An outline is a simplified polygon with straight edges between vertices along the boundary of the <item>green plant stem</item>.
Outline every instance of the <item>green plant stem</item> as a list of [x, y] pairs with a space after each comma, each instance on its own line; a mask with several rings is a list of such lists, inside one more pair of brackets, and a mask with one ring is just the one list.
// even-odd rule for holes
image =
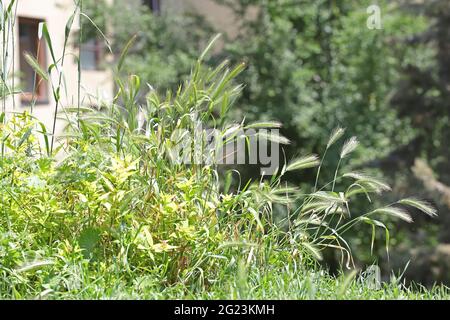
[[332, 188], [332, 190], [330, 191], [334, 192], [335, 184], [337, 179], [337, 175], [339, 170], [342, 158], [340, 158], [337, 165], [334, 175], [333, 183]]
[[318, 182], [319, 177], [322, 165], [327, 153], [328, 149], [328, 146], [325, 150], [320, 162], [317, 172], [315, 181], [314, 190], [313, 192], [316, 192], [317, 188]]

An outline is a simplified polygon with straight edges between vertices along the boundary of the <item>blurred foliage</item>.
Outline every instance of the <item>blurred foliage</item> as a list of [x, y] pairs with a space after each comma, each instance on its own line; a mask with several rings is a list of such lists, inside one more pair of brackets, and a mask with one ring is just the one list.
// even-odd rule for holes
[[[440, 0], [423, 2], [397, 1], [375, 1], [381, 7], [382, 29], [369, 29], [366, 25], [369, 14], [366, 10], [374, 1], [335, 1], [329, 0], [307, 1], [279, 0], [275, 1], [253, 0], [215, 0], [233, 8], [240, 19], [244, 19], [249, 11], [257, 8], [258, 18], [246, 21], [236, 41], [227, 45], [225, 54], [248, 63], [248, 69], [241, 76], [246, 85], [241, 100], [241, 113], [248, 119], [277, 119], [286, 126], [283, 134], [293, 140], [293, 146], [286, 151], [289, 158], [308, 149], [319, 153], [321, 142], [326, 140], [331, 129], [338, 124], [346, 128], [349, 134], [357, 135], [362, 140], [358, 156], [349, 165], [354, 168], [366, 168], [376, 175], [391, 176], [395, 192], [403, 196], [420, 193], [422, 197], [432, 199], [439, 203], [440, 194], [426, 191], [411, 171], [415, 158], [422, 157], [428, 160], [436, 175], [448, 183], [449, 161], [448, 148], [444, 141], [450, 137], [448, 122], [450, 110], [448, 106], [449, 74], [449, 2]], [[388, 267], [405, 265], [411, 254], [413, 244], [431, 248], [441, 241], [445, 241], [445, 218], [440, 218], [432, 225], [432, 220], [425, 218], [413, 229], [398, 225], [404, 231], [392, 243], [409, 243], [406, 248], [407, 253]], [[324, 184], [332, 179], [333, 168], [338, 158], [336, 149], [334, 157], [324, 163]], [[357, 242], [364, 244], [366, 231], [361, 229], [355, 236]], [[314, 176], [300, 176], [305, 186], [313, 180]], [[375, 262], [368, 254], [362, 261]], [[441, 205], [442, 216], [449, 209]], [[367, 251], [354, 249], [362, 254]]]
[[112, 5], [108, 5], [106, 0], [83, 0], [84, 13], [91, 19], [86, 18], [82, 19], [84, 41], [96, 37], [101, 41], [105, 41], [97, 29], [104, 30], [104, 33], [110, 44], [115, 57], [119, 56], [132, 37], [137, 36], [128, 53], [123, 70], [124, 74], [136, 74], [156, 89], [163, 93], [167, 88], [176, 89], [180, 80], [184, 80], [189, 73], [192, 61], [196, 59], [199, 53], [212, 34], [212, 30], [202, 16], [191, 14], [178, 15], [167, 10], [155, 14], [139, 0], [121, 1], [115, 1]]
[[[402, 13], [391, 5], [385, 4], [382, 17], [383, 30], [371, 30], [366, 27], [367, 6], [359, 1], [335, 1], [323, 0], [311, 2], [301, 1], [257, 1], [241, 0], [235, 12], [245, 13], [250, 5], [259, 5], [258, 19], [248, 22], [239, 39], [227, 46], [227, 53], [238, 60], [244, 59], [248, 64], [248, 69], [242, 76], [247, 84], [241, 99], [241, 109], [247, 118], [274, 118], [280, 120], [286, 128], [285, 135], [294, 141], [294, 152], [311, 149], [317, 151], [322, 142], [327, 140], [330, 131], [338, 124], [347, 128], [347, 133], [359, 136], [362, 145], [358, 162], [362, 163], [375, 159], [410, 141], [416, 135], [407, 118], [400, 121], [396, 110], [389, 103], [392, 91], [399, 79], [402, 64], [413, 59], [420, 58], [427, 53], [412, 50], [400, 43], [395, 44], [393, 39], [409, 36], [426, 28], [426, 20]], [[327, 163], [328, 168], [335, 163]]]

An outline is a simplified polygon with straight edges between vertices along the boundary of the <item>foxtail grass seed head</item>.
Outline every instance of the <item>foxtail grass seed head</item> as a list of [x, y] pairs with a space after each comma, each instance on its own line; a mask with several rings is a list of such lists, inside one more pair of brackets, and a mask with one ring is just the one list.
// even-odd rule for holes
[[338, 127], [334, 129], [331, 135], [327, 144], [327, 149], [331, 147], [336, 141], [340, 139], [345, 132], [345, 128]]
[[247, 129], [251, 129], [272, 128], [281, 128], [282, 126], [283, 125], [279, 122], [258, 122], [250, 124], [244, 127]]
[[408, 198], [398, 201], [398, 203], [412, 207], [413, 207], [421, 211], [431, 217], [436, 217], [437, 215], [437, 211], [431, 204], [426, 201], [420, 199], [414, 198]]
[[359, 142], [356, 137], [351, 137], [350, 139], [345, 142], [342, 148], [340, 156], [341, 159], [345, 158], [345, 157], [351, 153], [358, 147], [359, 143]]
[[311, 155], [303, 157], [302, 157], [293, 161], [287, 166], [286, 171], [290, 171], [301, 170], [309, 168], [317, 167], [320, 163], [319, 159], [317, 155]]
[[358, 172], [350, 172], [345, 174], [342, 176], [355, 179], [358, 184], [363, 185], [368, 185], [374, 189], [377, 193], [380, 193], [384, 191], [390, 191], [391, 187], [385, 182], [379, 179], [373, 177], [364, 173]]
[[383, 207], [385, 208], [380, 208], [373, 211], [371, 212], [374, 214], [385, 214], [394, 217], [398, 218], [409, 223], [413, 222], [413, 220], [409, 213], [405, 210], [397, 207]]

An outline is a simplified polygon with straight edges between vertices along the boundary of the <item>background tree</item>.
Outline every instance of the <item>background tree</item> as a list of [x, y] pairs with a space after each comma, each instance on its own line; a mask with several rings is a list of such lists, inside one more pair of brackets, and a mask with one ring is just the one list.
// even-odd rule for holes
[[96, 28], [88, 18], [83, 18], [83, 37], [85, 41], [96, 37], [103, 41], [98, 29], [103, 30], [116, 57], [120, 54], [132, 37], [137, 36], [135, 41], [128, 52], [123, 71], [125, 75], [131, 73], [138, 75], [143, 81], [151, 85], [160, 92], [164, 92], [166, 88], [176, 89], [180, 81], [189, 75], [192, 61], [196, 59], [204, 46], [213, 33], [211, 28], [202, 16], [187, 13], [178, 14], [169, 10], [154, 12], [140, 0], [120, 1], [115, 1], [109, 6], [105, 0], [84, 0], [83, 5], [86, 13], [96, 25]]
[[[422, 1], [376, 1], [381, 9], [381, 29], [370, 30], [367, 26], [367, 9], [374, 1], [292, 0], [215, 0], [232, 8], [242, 28], [237, 38], [227, 41], [224, 50], [213, 57], [212, 62], [217, 62], [225, 56], [236, 62], [246, 61], [248, 67], [238, 80], [246, 84], [234, 115], [237, 120], [245, 117], [247, 121], [278, 120], [283, 123], [283, 134], [292, 140], [292, 145], [286, 149], [286, 161], [300, 154], [313, 152], [321, 154], [332, 129], [339, 125], [347, 128], [346, 135], [357, 135], [362, 143], [351, 163], [344, 163], [343, 170], [369, 170], [371, 174], [390, 178], [395, 190], [394, 197], [418, 194], [440, 204], [440, 218], [435, 221], [423, 216], [412, 230], [401, 223], [394, 226], [402, 230], [392, 242], [394, 252], [389, 263], [385, 258], [378, 260], [360, 248], [357, 240], [354, 249], [363, 262], [385, 264], [387, 270], [403, 268], [417, 243], [424, 250], [424, 267], [435, 252], [430, 249], [449, 242], [446, 226], [450, 224], [445, 217], [448, 210], [445, 190], [450, 183], [449, 168], [449, 150], [445, 142], [450, 137], [448, 100], [449, 94], [449, 3], [444, 0]], [[165, 10], [156, 15], [136, 0], [130, 2], [118, 1], [111, 7], [101, 1], [85, 0], [89, 16], [107, 34], [114, 52], [119, 53], [133, 35], [138, 35], [125, 64], [125, 75], [132, 71], [160, 91], [177, 86], [190, 71], [190, 61], [196, 59], [203, 44], [213, 34], [213, 28], [201, 17], [184, 12], [177, 16]], [[323, 165], [321, 184], [332, 180], [339, 150], [331, 149]], [[290, 176], [290, 181], [308, 188], [314, 185], [315, 173]], [[354, 235], [363, 249], [370, 240], [364, 228]], [[408, 277], [426, 281], [421, 271], [413, 269], [420, 263], [413, 261]], [[99, 34], [85, 18], [86, 39]], [[250, 19], [246, 12], [255, 6], [258, 14]], [[246, 167], [243, 176], [252, 177], [255, 171]], [[402, 247], [395, 247], [396, 242], [407, 243]], [[376, 245], [382, 253], [384, 243]]]
[[[242, 20], [251, 6], [257, 6], [259, 14], [257, 18], [246, 22], [238, 40], [228, 45], [225, 53], [238, 60], [245, 59], [249, 67], [242, 75], [245, 86], [241, 99], [241, 112], [249, 119], [279, 119], [284, 125], [284, 134], [294, 142], [288, 150], [288, 159], [298, 153], [321, 152], [321, 147], [333, 128], [339, 125], [347, 128], [347, 134], [359, 136], [361, 143], [358, 158], [343, 170], [370, 169], [373, 174], [391, 177], [397, 194], [406, 195], [417, 193], [417, 183], [411, 170], [415, 157], [425, 153], [439, 171], [448, 171], [448, 148], [444, 151], [442, 142], [448, 134], [448, 110], [445, 106], [446, 95], [441, 92], [448, 89], [448, 55], [448, 14], [443, 1], [423, 2], [413, 8], [391, 1], [376, 1], [381, 9], [382, 29], [371, 30], [365, 25], [369, 16], [366, 10], [374, 1], [304, 1], [280, 0], [276, 1], [230, 0], [217, 0], [233, 8]], [[401, 239], [410, 244], [400, 250], [408, 252], [398, 261], [377, 260], [367, 254], [362, 260], [368, 263], [386, 263], [387, 270], [399, 268], [406, 264], [404, 257], [411, 256], [411, 248], [415, 245], [431, 246], [439, 241], [437, 229], [443, 222], [424, 218], [416, 229], [403, 228], [402, 224], [395, 226], [404, 230], [393, 243]], [[324, 182], [331, 181], [337, 158], [337, 149], [324, 163]], [[300, 182], [307, 186], [314, 185], [315, 175], [302, 176]], [[366, 239], [367, 230], [362, 230], [355, 238]], [[410, 278], [419, 278], [419, 274], [409, 274]], [[421, 192], [423, 197], [430, 198], [430, 194]], [[291, 181], [298, 182], [299, 178], [294, 176]], [[437, 143], [441, 148], [434, 148]]]

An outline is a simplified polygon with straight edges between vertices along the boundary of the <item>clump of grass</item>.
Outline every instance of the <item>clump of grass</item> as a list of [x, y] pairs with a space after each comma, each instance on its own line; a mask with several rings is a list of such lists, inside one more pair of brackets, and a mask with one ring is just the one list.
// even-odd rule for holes
[[[342, 161], [346, 158], [357, 148], [359, 143], [356, 137], [352, 137], [344, 142], [341, 148], [339, 161], [335, 170], [334, 179], [317, 190], [322, 161], [330, 147], [337, 143], [344, 134], [345, 130], [337, 127], [331, 134], [323, 156], [320, 161], [316, 155], [301, 157], [284, 166], [280, 171], [280, 175], [274, 176], [264, 191], [255, 188], [254, 192], [266, 192], [267, 205], [271, 208], [275, 203], [282, 204], [291, 203], [285, 207], [287, 211], [286, 218], [289, 227], [285, 234], [286, 242], [291, 244], [318, 259], [322, 258], [321, 252], [326, 248], [334, 248], [341, 252], [341, 264], [349, 268], [354, 264], [350, 245], [345, 238], [346, 233], [362, 223], [370, 225], [372, 229], [371, 242], [371, 251], [375, 242], [376, 228], [384, 229], [386, 244], [386, 252], [388, 253], [390, 233], [384, 221], [388, 217], [402, 220], [409, 223], [414, 220], [406, 210], [406, 206], [413, 207], [432, 217], [437, 211], [427, 202], [411, 198], [400, 200], [396, 203], [381, 208], [377, 208], [358, 215], [352, 214], [351, 208], [353, 200], [363, 194], [368, 201], [368, 208], [372, 202], [371, 196], [378, 195], [391, 190], [390, 186], [381, 180], [360, 172], [346, 172], [339, 176], [339, 169]], [[284, 174], [289, 171], [303, 170], [317, 167], [316, 183], [311, 193], [291, 188], [287, 194], [289, 200], [273, 197], [273, 190], [283, 188], [284, 183], [282, 179]], [[343, 181], [347, 179], [354, 180], [340, 190], [335, 190], [337, 181]]]

